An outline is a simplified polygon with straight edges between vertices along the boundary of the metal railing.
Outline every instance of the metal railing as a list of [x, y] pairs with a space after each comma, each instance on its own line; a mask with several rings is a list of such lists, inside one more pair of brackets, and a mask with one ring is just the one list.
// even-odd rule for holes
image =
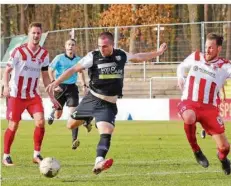
[[[231, 28], [231, 21], [219, 21], [217, 22], [206, 22], [184, 23], [159, 24], [147, 25], [124, 26], [110, 27], [73, 28], [60, 30], [49, 31], [44, 46], [49, 51], [50, 59], [51, 60], [58, 54], [62, 53], [64, 50], [64, 42], [71, 37], [77, 39], [77, 55], [82, 56], [86, 55], [88, 51], [94, 50], [97, 46], [97, 36], [103, 31], [111, 31], [114, 35], [115, 48], [121, 48], [128, 52], [131, 48], [129, 41], [131, 29], [135, 29], [136, 33], [134, 49], [135, 52], [142, 52], [157, 50], [162, 42], [167, 42], [168, 46], [168, 50], [161, 56], [146, 62], [139, 66], [143, 71], [142, 77], [145, 82], [148, 78], [147, 73], [147, 63], [153, 61], [161, 64], [164, 63], [179, 63], [182, 61], [194, 50], [192, 46], [192, 38], [198, 38], [196, 43], [198, 47], [202, 52], [204, 51], [205, 37], [211, 31], [224, 35], [223, 49], [221, 53], [221, 57], [226, 57], [228, 52], [231, 57], [231, 46], [228, 41], [228, 32]], [[1, 53], [4, 54], [9, 45], [10, 41], [12, 37], [1, 38]], [[191, 32], [191, 26], [196, 26], [198, 31], [197, 34]]]
[[[136, 52], [143, 52], [158, 49], [162, 42], [167, 42], [169, 47], [167, 52], [163, 55], [154, 59], [158, 62], [166, 61], [171, 62], [180, 62], [189, 54], [194, 50], [192, 44], [192, 39], [196, 37], [197, 43], [196, 41], [197, 48], [204, 52], [205, 35], [210, 32], [215, 32], [224, 35], [224, 43], [226, 43], [228, 35], [227, 34], [229, 29], [231, 29], [231, 21], [219, 21], [217, 22], [205, 22], [183, 23], [162, 24], [144, 25], [125, 26], [109, 27], [74, 28], [66, 29], [61, 30], [49, 31], [45, 44], [45, 48], [47, 48], [50, 53], [51, 59], [58, 54], [64, 50], [64, 42], [71, 37], [77, 39], [77, 51], [78, 55], [82, 56], [86, 55], [88, 51], [94, 50], [97, 46], [97, 38], [99, 34], [103, 31], [109, 31], [113, 33], [115, 37], [114, 38], [115, 48], [122, 48], [127, 51], [132, 50], [129, 42], [130, 34], [131, 29], [135, 29], [136, 34], [133, 49]], [[12, 37], [6, 37], [2, 39], [2, 43], [3, 54], [8, 46], [9, 42]], [[195, 26], [199, 32], [196, 33], [191, 33], [191, 26]], [[226, 49], [229, 47], [224, 47], [222, 54], [225, 58]]]

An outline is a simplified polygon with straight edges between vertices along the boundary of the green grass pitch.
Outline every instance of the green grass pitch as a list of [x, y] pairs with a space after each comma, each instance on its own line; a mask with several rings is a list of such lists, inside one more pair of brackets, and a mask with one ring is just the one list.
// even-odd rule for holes
[[[3, 186], [83, 186], [231, 186], [231, 175], [227, 176], [223, 174], [220, 163], [217, 159], [216, 154], [216, 149], [214, 141], [208, 135], [205, 139], [201, 139], [199, 133], [201, 128], [199, 124], [197, 134], [200, 146], [210, 162], [210, 167], [206, 169], [197, 164], [184, 134], [182, 122], [132, 121], [117, 122], [115, 131], [112, 138], [110, 151], [107, 156], [114, 159], [114, 164], [110, 169], [96, 176], [91, 171], [95, 160], [96, 146], [98, 142], [99, 136], [95, 127], [90, 133], [86, 133], [85, 128], [81, 126], [79, 132], [80, 147], [75, 151], [71, 149], [71, 132], [65, 126], [65, 121], [57, 121], [51, 126], [47, 125], [45, 136], [43, 143], [42, 154], [45, 157], [54, 157], [60, 161], [61, 165], [61, 169], [57, 177], [51, 179], [43, 177], [39, 172], [38, 166], [32, 163], [33, 143], [33, 130], [34, 128], [33, 121], [22, 121], [20, 125], [12, 148], [11, 155], [16, 166], [12, 167], [1, 167], [1, 181]], [[231, 143], [231, 122], [226, 122], [226, 133]], [[6, 121], [2, 120], [1, 130], [2, 140], [7, 125]]]

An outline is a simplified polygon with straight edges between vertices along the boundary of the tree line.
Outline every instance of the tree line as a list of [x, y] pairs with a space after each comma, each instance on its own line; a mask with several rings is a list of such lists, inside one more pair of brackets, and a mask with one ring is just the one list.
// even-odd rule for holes
[[[27, 34], [28, 25], [33, 21], [38, 21], [43, 23], [43, 32], [72, 28], [95, 27], [142, 25], [163, 24], [170, 23], [185, 23], [217, 21], [231, 21], [231, 4], [209, 4], [201, 5], [192, 4], [188, 5], [166, 4], [160, 5], [162, 4], [123, 4], [80, 4], [63, 5], [55, 4], [51, 5], [29, 4], [5, 4], [1, 6], [1, 37], [5, 37], [14, 35]], [[125, 28], [123, 29], [119, 29], [119, 45], [125, 48], [130, 52], [136, 52], [140, 50], [136, 43], [140, 43], [139, 47], [145, 50], [156, 46], [151, 43], [157, 39], [152, 28]], [[171, 46], [175, 47], [169, 55], [169, 59], [171, 56], [178, 58], [179, 52], [176, 54], [174, 50], [180, 51], [180, 46], [183, 42], [190, 45], [190, 50], [194, 50], [201, 45], [200, 38], [199, 36], [201, 32], [200, 28], [196, 25], [190, 25], [190, 29], [185, 29], [180, 32], [178, 28], [165, 30], [165, 37], [170, 37]], [[228, 24], [226, 36], [226, 57], [230, 58], [231, 34], [231, 26]], [[88, 52], [90, 43], [88, 30], [85, 30], [84, 37], [84, 47]], [[190, 35], [191, 38], [180, 38], [179, 34]], [[206, 31], [209, 32], [209, 26]], [[192, 34], [186, 34], [190, 32]]]

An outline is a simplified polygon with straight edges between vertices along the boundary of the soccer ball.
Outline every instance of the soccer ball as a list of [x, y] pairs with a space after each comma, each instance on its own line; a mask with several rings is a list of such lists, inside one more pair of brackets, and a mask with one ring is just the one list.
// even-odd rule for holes
[[55, 158], [51, 157], [47, 157], [45, 158], [40, 162], [39, 167], [40, 173], [46, 177], [51, 178], [55, 177], [58, 173], [60, 169], [60, 164]]

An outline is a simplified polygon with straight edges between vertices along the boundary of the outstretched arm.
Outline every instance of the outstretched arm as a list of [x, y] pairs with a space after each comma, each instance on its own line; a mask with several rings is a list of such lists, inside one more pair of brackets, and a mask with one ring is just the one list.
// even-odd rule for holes
[[152, 52], [140, 53], [132, 54], [128, 54], [129, 58], [128, 60], [132, 62], [141, 62], [146, 61], [161, 55], [167, 50], [167, 44], [165, 43], [163, 43], [158, 50]]
[[67, 79], [73, 74], [77, 72], [81, 72], [84, 69], [81, 64], [76, 64], [76, 65], [71, 68], [70, 68], [67, 70], [57, 79], [46, 87], [46, 91], [50, 94], [53, 94], [54, 89], [62, 82]]
[[71, 68], [70, 68], [64, 72], [60, 77], [59, 75], [59, 78], [54, 81], [54, 84], [57, 86], [62, 82], [67, 79], [72, 75], [77, 72], [82, 72], [83, 68], [84, 69], [81, 64], [76, 64], [76, 65]]

